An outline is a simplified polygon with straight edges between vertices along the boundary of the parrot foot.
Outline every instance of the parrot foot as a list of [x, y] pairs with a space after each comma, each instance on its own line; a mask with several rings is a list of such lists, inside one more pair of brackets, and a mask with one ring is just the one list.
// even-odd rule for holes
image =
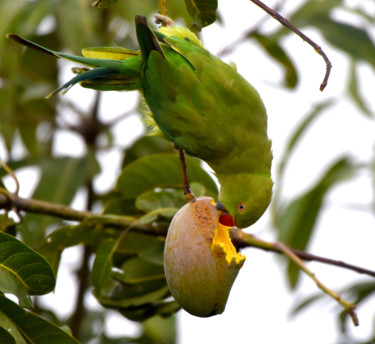
[[162, 24], [164, 26], [173, 26], [175, 25], [173, 20], [167, 16], [159, 14], [156, 14], [154, 15], [155, 19], [155, 23], [158, 24]]

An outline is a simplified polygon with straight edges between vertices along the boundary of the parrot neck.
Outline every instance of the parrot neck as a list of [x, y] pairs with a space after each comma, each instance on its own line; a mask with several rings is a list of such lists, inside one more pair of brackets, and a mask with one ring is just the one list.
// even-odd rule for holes
[[270, 148], [271, 144], [268, 139], [266, 147], [249, 147], [248, 149], [240, 151], [236, 150], [225, 156], [208, 161], [206, 161], [218, 176], [223, 175], [231, 175], [241, 173], [260, 175], [270, 177], [271, 171], [272, 153]]

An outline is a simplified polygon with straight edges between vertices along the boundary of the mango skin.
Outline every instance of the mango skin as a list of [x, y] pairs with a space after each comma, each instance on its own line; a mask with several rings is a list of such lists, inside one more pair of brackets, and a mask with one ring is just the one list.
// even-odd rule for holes
[[221, 213], [215, 206], [213, 199], [208, 197], [202, 197], [188, 203], [177, 212], [171, 222], [166, 240], [164, 255], [164, 263], [166, 279], [170, 290], [176, 301], [190, 314], [201, 317], [209, 317], [223, 312], [232, 286], [237, 275], [244, 262], [245, 257], [236, 251], [229, 239], [229, 228], [220, 224], [218, 220]]

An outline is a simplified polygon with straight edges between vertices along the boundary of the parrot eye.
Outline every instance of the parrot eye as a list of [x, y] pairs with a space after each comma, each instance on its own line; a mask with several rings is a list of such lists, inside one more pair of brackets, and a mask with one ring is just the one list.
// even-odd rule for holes
[[245, 203], [240, 203], [237, 205], [237, 209], [240, 213], [241, 212], [245, 211], [246, 207]]

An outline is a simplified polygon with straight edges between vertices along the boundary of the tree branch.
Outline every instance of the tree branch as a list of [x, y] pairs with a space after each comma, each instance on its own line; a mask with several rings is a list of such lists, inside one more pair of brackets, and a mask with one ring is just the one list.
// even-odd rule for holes
[[[99, 214], [89, 211], [82, 211], [76, 210], [64, 205], [50, 203], [33, 199], [25, 199], [0, 188], [0, 209], [23, 211], [56, 217], [68, 220], [81, 222], [85, 224], [100, 225], [108, 227], [113, 227], [121, 229], [127, 229], [131, 227], [139, 231], [151, 234], [159, 235], [163, 233], [157, 228], [138, 223], [138, 219], [136, 217], [107, 214]], [[260, 239], [237, 228], [231, 228], [231, 238], [234, 245], [237, 249], [248, 247], [252, 247], [277, 253], [284, 253], [277, 247], [277, 243], [268, 242]], [[340, 261], [319, 256], [289, 248], [293, 253], [301, 259], [307, 261], [314, 261], [350, 270], [373, 277], [375, 277], [375, 271], [370, 270]]]
[[[82, 222], [87, 223], [100, 224], [111, 227], [123, 228], [127, 228], [130, 226], [136, 226], [137, 218], [128, 216], [106, 215], [97, 214], [90, 211], [82, 211], [76, 210], [64, 205], [51, 203], [34, 199], [26, 199], [18, 196], [18, 195], [11, 193], [4, 189], [0, 189], [0, 209], [14, 210], [16, 212], [23, 211], [60, 218], [66, 220]], [[141, 227], [145, 229], [146, 225]]]

